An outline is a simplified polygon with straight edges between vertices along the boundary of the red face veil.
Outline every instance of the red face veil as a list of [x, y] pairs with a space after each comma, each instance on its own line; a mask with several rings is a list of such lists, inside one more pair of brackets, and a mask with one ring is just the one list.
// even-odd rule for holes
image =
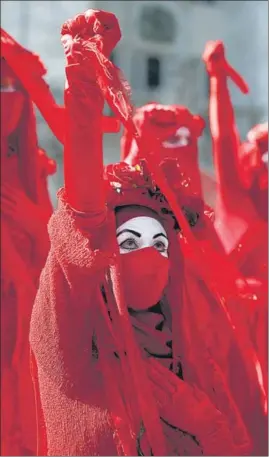
[[125, 298], [129, 308], [136, 310], [145, 310], [158, 303], [161, 299], [168, 281], [169, 261], [163, 257], [152, 247], [135, 251], [121, 256], [121, 260]]
[[1, 136], [6, 137], [12, 133], [16, 128], [20, 119], [23, 107], [24, 101], [24, 97], [23, 93], [20, 89], [18, 80], [4, 59], [1, 59]]
[[[162, 255], [160, 252], [146, 242], [141, 248], [130, 251], [120, 256], [123, 279], [124, 290], [126, 302], [129, 308], [136, 310], [144, 310], [158, 303], [161, 299], [168, 282], [169, 266], [169, 261], [167, 257]], [[117, 226], [127, 227], [130, 222], [136, 218], [143, 218], [143, 223], [134, 227], [138, 227], [140, 240], [144, 240], [145, 233], [147, 232], [148, 224], [152, 220], [157, 222], [157, 228], [152, 235], [158, 233], [162, 225], [160, 219], [154, 211], [142, 206], [127, 206], [116, 212]]]

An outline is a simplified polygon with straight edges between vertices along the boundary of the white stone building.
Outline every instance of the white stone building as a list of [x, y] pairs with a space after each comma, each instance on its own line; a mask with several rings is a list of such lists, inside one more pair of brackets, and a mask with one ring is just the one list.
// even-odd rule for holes
[[[268, 2], [256, 0], [250, 1], [179, 1], [156, 0], [133, 1], [128, 0], [114, 1], [5, 1], [1, 2], [2, 17], [0, 24], [24, 45], [38, 53], [48, 68], [48, 80], [58, 100], [61, 101], [64, 83], [64, 58], [60, 40], [60, 27], [64, 20], [90, 7], [112, 11], [119, 17], [123, 37], [114, 54], [115, 63], [121, 67], [133, 90], [133, 100], [137, 106], [151, 100], [167, 103], [185, 104], [194, 112], [203, 115], [207, 120], [208, 102], [208, 81], [201, 58], [206, 40], [222, 39], [226, 46], [228, 59], [245, 78], [250, 85], [251, 93], [245, 97], [236, 89], [232, 87], [233, 100], [236, 111], [237, 121], [242, 138], [253, 124], [267, 119], [268, 113]], [[61, 149], [49, 132], [45, 124], [39, 120], [40, 143], [51, 153], [56, 153], [60, 166], [61, 156]], [[107, 135], [104, 140], [106, 161], [118, 160], [119, 156], [119, 135]], [[201, 167], [211, 170], [211, 147], [209, 134], [207, 130], [201, 143]]]

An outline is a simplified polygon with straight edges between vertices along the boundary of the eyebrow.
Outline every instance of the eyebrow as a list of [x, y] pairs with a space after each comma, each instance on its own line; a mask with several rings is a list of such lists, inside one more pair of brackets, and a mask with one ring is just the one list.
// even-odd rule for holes
[[168, 240], [167, 236], [163, 233], [159, 233], [155, 235], [154, 234], [153, 239], [155, 239], [160, 236], [162, 236]]
[[141, 234], [140, 233], [130, 229], [125, 229], [116, 234], [117, 237], [124, 233], [131, 233], [137, 237], [141, 237]]

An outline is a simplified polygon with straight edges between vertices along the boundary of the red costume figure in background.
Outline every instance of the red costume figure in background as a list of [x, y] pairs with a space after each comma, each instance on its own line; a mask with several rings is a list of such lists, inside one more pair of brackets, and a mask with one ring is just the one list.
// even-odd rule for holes
[[[154, 152], [163, 160], [168, 158], [176, 160], [181, 172], [192, 181], [192, 193], [197, 195], [200, 199], [202, 196], [202, 190], [201, 179], [198, 160], [198, 139], [202, 135], [205, 125], [204, 119], [197, 115], [192, 115], [186, 107], [175, 105], [163, 105], [156, 103], [150, 103], [136, 110], [134, 117], [135, 124], [141, 136], [150, 143], [154, 142], [155, 149]], [[122, 160], [131, 165], [134, 165], [142, 158], [135, 141], [125, 130], [122, 140]]]
[[[135, 168], [123, 163], [108, 166], [103, 175], [102, 116], [104, 101], [92, 62], [96, 47], [101, 47], [103, 54], [108, 57], [122, 35], [114, 14], [90, 10], [64, 23], [62, 37], [67, 59], [65, 101], [66, 116], [64, 161], [65, 187], [59, 193], [59, 208], [52, 217], [49, 226], [51, 248], [42, 276], [32, 315], [30, 337], [38, 416], [39, 455], [249, 455], [263, 446], [266, 438], [259, 400], [259, 391], [253, 363], [253, 353], [244, 331], [243, 307], [237, 331], [233, 331], [229, 319], [199, 275], [197, 267], [184, 253], [185, 239], [183, 235], [178, 243], [179, 228], [164, 197], [143, 163]], [[253, 421], [259, 424], [259, 436], [254, 434]], [[245, 335], [243, 352], [240, 340]], [[238, 314], [239, 304], [233, 310]]]
[[[256, 151], [248, 154], [246, 145], [241, 146], [236, 126], [234, 113], [227, 83], [229, 76], [240, 87], [242, 91], [247, 92], [248, 88], [242, 79], [228, 63], [225, 58], [223, 44], [219, 41], [207, 43], [203, 57], [210, 79], [210, 92], [209, 115], [218, 188], [217, 201], [215, 211], [215, 227], [226, 251], [241, 268], [244, 274], [249, 275], [248, 267], [252, 271], [251, 275], [267, 278], [267, 254], [265, 253], [267, 244], [267, 223], [264, 205], [260, 212], [260, 191], [268, 185], [265, 176], [265, 166], [262, 161], [263, 150], [266, 139], [266, 131], [262, 137], [262, 149], [252, 138], [253, 150], [256, 146]], [[254, 198], [255, 191], [252, 187], [256, 187], [256, 199]], [[259, 238], [253, 246], [253, 239]], [[253, 257], [257, 249], [257, 259]], [[247, 254], [251, 257], [247, 263]], [[257, 174], [263, 178], [256, 179]]]
[[[188, 109], [182, 106], [174, 105], [163, 105], [155, 103], [151, 103], [136, 110], [134, 117], [135, 124], [144, 142], [150, 144], [154, 153], [155, 159], [160, 165], [168, 179], [181, 204], [186, 208], [191, 207], [193, 213], [195, 209], [197, 214], [199, 214], [200, 222], [204, 222], [199, 224], [200, 239], [209, 240], [218, 250], [222, 251], [221, 245], [212, 225], [212, 221], [213, 213], [211, 208], [204, 204], [203, 185], [203, 175], [200, 170], [198, 152], [198, 141], [203, 132], [205, 125], [204, 120], [198, 115], [192, 115]], [[122, 140], [122, 157], [125, 162], [133, 166], [143, 158], [143, 152], [139, 151], [135, 139], [125, 130]]]
[[250, 322], [253, 338], [259, 355], [264, 367], [263, 373], [266, 387], [268, 376], [268, 279], [267, 256], [268, 248], [267, 244], [268, 236], [268, 123], [256, 125], [249, 131], [246, 142], [242, 143], [239, 149], [239, 174], [240, 182], [250, 199], [254, 204], [259, 218], [261, 222], [257, 222], [256, 231], [255, 226], [248, 232], [243, 240], [241, 250], [238, 248], [233, 254], [239, 264], [241, 270], [245, 276], [252, 279], [248, 280], [260, 298], [258, 306], [250, 308]]
[[[38, 56], [24, 48], [11, 36], [1, 28], [1, 55], [6, 59], [16, 75], [19, 75], [19, 78], [26, 91], [31, 94], [31, 98], [40, 111], [42, 115], [48, 124], [51, 130], [59, 141], [64, 144], [64, 107], [57, 104], [51, 91], [43, 76], [47, 73]], [[109, 133], [114, 133], [119, 131], [120, 125], [119, 121], [114, 118], [104, 116], [102, 122], [103, 131]]]
[[[30, 96], [22, 85], [18, 74], [14, 73], [6, 59], [1, 58], [1, 445], [2, 455], [30, 455], [35, 453], [36, 445], [36, 431], [34, 394], [30, 372], [29, 349], [29, 329], [31, 312], [38, 284], [39, 275], [47, 257], [49, 246], [47, 224], [52, 212], [52, 207], [49, 197], [47, 185], [48, 175], [54, 173], [56, 168], [55, 162], [47, 157], [44, 151], [38, 148], [35, 117]], [[32, 62], [37, 63], [32, 67], [28, 61], [23, 61], [27, 71], [33, 72], [44, 67], [31, 54]]]
[[268, 208], [268, 172], [266, 160], [268, 152], [268, 125], [264, 124], [253, 128], [248, 135], [248, 141], [240, 145], [233, 108], [228, 88], [228, 77], [245, 93], [249, 90], [244, 81], [226, 61], [223, 43], [219, 41], [207, 43], [203, 57], [210, 80], [210, 92], [209, 115], [214, 157], [217, 179], [217, 196], [215, 210], [215, 229], [231, 261], [236, 265], [257, 298], [256, 305], [254, 301], [249, 310], [249, 324], [253, 340], [262, 362], [264, 380], [267, 387], [268, 365], [268, 285], [268, 226], [267, 222]]

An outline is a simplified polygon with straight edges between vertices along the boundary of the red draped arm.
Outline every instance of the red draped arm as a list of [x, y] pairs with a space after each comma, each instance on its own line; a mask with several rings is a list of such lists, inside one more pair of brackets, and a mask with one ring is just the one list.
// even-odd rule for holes
[[[240, 192], [240, 186], [238, 174], [238, 157], [239, 139], [233, 107], [228, 87], [228, 77], [234, 77], [235, 72], [225, 60], [224, 47], [221, 41], [207, 43], [203, 57], [209, 75], [210, 87], [209, 112], [210, 126], [212, 138], [213, 152], [219, 190], [219, 199], [225, 204], [228, 202], [233, 194]], [[245, 92], [248, 90], [246, 85], [236, 72], [235, 81], [240, 86], [241, 90]]]

